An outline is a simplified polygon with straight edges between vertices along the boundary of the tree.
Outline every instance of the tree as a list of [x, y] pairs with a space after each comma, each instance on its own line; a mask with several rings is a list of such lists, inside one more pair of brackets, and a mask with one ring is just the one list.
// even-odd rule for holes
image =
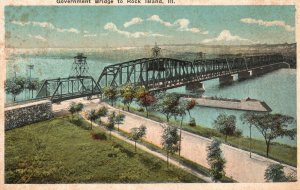
[[130, 106], [133, 101], [133, 100], [135, 96], [135, 91], [133, 87], [130, 83], [127, 84], [121, 87], [120, 92], [121, 98], [122, 96], [122, 101], [125, 107], [126, 106], [127, 106], [127, 110], [130, 111]]
[[210, 174], [212, 178], [212, 180], [216, 182], [217, 181], [221, 179], [224, 174], [225, 176], [225, 171], [224, 171], [226, 160], [224, 159], [222, 155], [222, 151], [220, 148], [221, 142], [219, 141], [214, 139], [211, 144], [207, 147], [207, 159], [208, 163], [210, 166]]
[[245, 112], [245, 113], [240, 116], [242, 117], [240, 117], [243, 123], [248, 123], [249, 125], [249, 127], [250, 131], [249, 129], [250, 135], [249, 133], [250, 141], [249, 145], [250, 149], [250, 157], [251, 159], [252, 147], [252, 134], [251, 134], [254, 116], [255, 116], [254, 113], [255, 112]]
[[280, 164], [275, 163], [270, 165], [269, 165], [267, 169], [265, 170], [265, 174], [264, 174], [266, 182], [288, 182], [297, 181], [296, 173], [294, 172], [290, 173], [286, 175], [284, 172], [284, 166]]
[[183, 120], [186, 114], [187, 101], [181, 101], [177, 107], [176, 110], [175, 114], [181, 118], [180, 124], [179, 139], [178, 154], [180, 157], [181, 150], [181, 146], [182, 132], [182, 128]]
[[263, 136], [265, 140], [266, 146], [266, 156], [268, 157], [269, 155], [270, 147], [272, 140], [276, 139], [278, 137], [282, 137], [286, 136], [292, 138], [290, 139], [294, 139], [296, 135], [296, 128], [290, 129], [288, 129], [289, 125], [293, 123], [294, 122], [294, 118], [290, 116], [280, 114], [262, 113], [253, 113], [249, 124], [254, 125]]
[[36, 79], [29, 79], [31, 80], [27, 79], [26, 82], [26, 86], [25, 86], [30, 92], [31, 90], [31, 95], [33, 99], [33, 91], [38, 89], [40, 85], [40, 82]]
[[188, 112], [191, 119], [190, 109], [191, 111], [196, 105], [197, 104], [195, 100], [193, 99], [191, 99], [187, 101], [186, 105], [186, 109]]
[[149, 113], [149, 109], [148, 108], [156, 102], [156, 100], [155, 96], [148, 92], [145, 92], [141, 95], [140, 95], [138, 103], [142, 106], [145, 107], [146, 111], [146, 115], [147, 113], [146, 117], [148, 118]]
[[166, 126], [168, 127], [164, 127], [164, 130], [162, 136], [162, 145], [164, 150], [166, 150], [167, 154], [167, 167], [169, 164], [169, 154], [172, 154], [178, 151], [178, 146], [179, 136], [177, 131], [177, 127], [171, 126]]
[[118, 132], [119, 130], [119, 125], [123, 123], [125, 118], [125, 115], [121, 113], [120, 113], [116, 115], [114, 121], [115, 119], [115, 123], [118, 124]]
[[140, 98], [147, 92], [144, 86], [137, 86], [135, 89], [135, 98], [139, 101]]
[[288, 181], [287, 175], [286, 177], [283, 170], [284, 167], [280, 164], [272, 164], [270, 165], [269, 165], [267, 169], [266, 168], [264, 176], [266, 181], [269, 182], [284, 182]]
[[[99, 117], [100, 120], [102, 116], [103, 117], [107, 116], [108, 110], [105, 106], [103, 106], [99, 108], [97, 112], [97, 113]], [[101, 120], [100, 121], [101, 123]]]
[[132, 128], [131, 131], [131, 138], [134, 140], [135, 144], [135, 153], [136, 151], [136, 142], [141, 138], [146, 135], [146, 127], [143, 125], [142, 125], [138, 128]]
[[155, 98], [158, 100], [155, 106], [155, 110], [165, 115], [167, 120], [168, 123], [170, 118], [170, 117], [176, 115], [176, 107], [178, 106], [179, 102], [179, 98], [176, 94], [172, 93], [162, 93], [158, 95], [158, 98]]
[[13, 98], [14, 103], [16, 100], [16, 96], [23, 92], [23, 91], [25, 87], [25, 79], [20, 77], [16, 77], [18, 78], [11, 78], [6, 80], [5, 83], [5, 89], [6, 93], [11, 94]]
[[96, 122], [94, 121], [96, 120], [100, 117], [99, 116], [96, 111], [97, 110], [92, 109], [92, 110], [88, 112], [88, 118], [91, 122], [91, 129], [93, 129], [92, 126], [92, 122]]
[[116, 115], [114, 111], [113, 112], [109, 114], [108, 119], [108, 124], [107, 122], [106, 127], [110, 132], [110, 140], [111, 138], [111, 131], [114, 129], [115, 125], [115, 119]]
[[229, 116], [226, 114], [220, 114], [214, 122], [213, 124], [216, 129], [225, 136], [225, 142], [227, 142], [227, 136], [229, 136], [233, 135], [237, 132], [236, 127], [236, 117], [233, 115], [229, 115]]
[[75, 105], [75, 109], [77, 114], [81, 111], [83, 110], [84, 105], [81, 103], [79, 103]]
[[110, 100], [111, 101], [111, 105], [113, 106], [115, 101], [117, 100], [117, 93], [118, 95], [116, 87], [112, 86], [109, 87], [105, 87], [104, 90], [104, 96]]
[[72, 119], [73, 119], [73, 115], [76, 111], [75, 104], [74, 102], [72, 103], [71, 103], [68, 109], [68, 110], [71, 114], [72, 115]]

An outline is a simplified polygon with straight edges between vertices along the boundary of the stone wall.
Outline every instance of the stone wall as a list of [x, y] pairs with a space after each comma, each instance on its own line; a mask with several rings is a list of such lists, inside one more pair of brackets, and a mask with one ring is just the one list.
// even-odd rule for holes
[[5, 130], [7, 130], [19, 127], [30, 124], [36, 122], [49, 119], [53, 117], [52, 105], [51, 101], [47, 100], [43, 100], [43, 101], [34, 102], [21, 105], [17, 105], [5, 108]]

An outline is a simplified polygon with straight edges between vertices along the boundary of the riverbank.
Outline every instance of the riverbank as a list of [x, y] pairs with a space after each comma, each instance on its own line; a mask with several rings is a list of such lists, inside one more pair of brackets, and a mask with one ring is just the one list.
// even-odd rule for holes
[[[241, 136], [242, 137], [229, 136], [226, 143], [224, 141], [224, 136], [216, 130], [211, 128], [204, 127], [200, 125], [197, 125], [193, 127], [189, 126], [187, 123], [183, 123], [182, 129], [191, 133], [204, 137], [211, 139], [211, 138], [215, 138], [220, 139], [224, 143], [237, 148], [247, 151], [250, 151], [250, 143], [251, 141], [252, 152], [253, 152], [266, 158], [266, 146], [264, 140], [254, 139], [250, 140], [250, 138]], [[284, 144], [273, 142], [271, 144], [271, 148], [269, 154], [269, 158], [295, 167], [297, 166], [297, 147], [295, 147]], [[166, 122], [166, 119], [155, 114], [149, 111], [149, 119], [159, 122]], [[135, 114], [146, 118], [146, 113], [142, 112], [138, 109], [131, 107], [130, 112]], [[170, 118], [169, 124], [175, 126], [180, 127], [180, 122]], [[118, 108], [124, 109], [123, 105], [117, 105]]]

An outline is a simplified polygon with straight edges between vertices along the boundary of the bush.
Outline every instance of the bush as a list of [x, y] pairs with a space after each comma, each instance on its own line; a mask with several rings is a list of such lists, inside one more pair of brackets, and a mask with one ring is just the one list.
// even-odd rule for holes
[[96, 133], [92, 133], [92, 138], [95, 140], [107, 140], [107, 137], [105, 133], [103, 132], [100, 132]]
[[145, 111], [144, 108], [140, 107], [136, 110], [139, 112], [144, 112]]
[[75, 116], [74, 118], [69, 120], [70, 122], [71, 123], [77, 126], [87, 130], [87, 129], [91, 129], [90, 128], [87, 124], [87, 123], [83, 121], [83, 119], [79, 116]]
[[237, 128], [234, 134], [234, 136], [238, 137], [242, 137], [242, 130], [238, 129]]
[[82, 126], [82, 119], [79, 117], [74, 117], [74, 118], [69, 121], [77, 126]]
[[194, 118], [191, 118], [189, 122], [189, 126], [195, 127], [196, 126], [196, 122]]

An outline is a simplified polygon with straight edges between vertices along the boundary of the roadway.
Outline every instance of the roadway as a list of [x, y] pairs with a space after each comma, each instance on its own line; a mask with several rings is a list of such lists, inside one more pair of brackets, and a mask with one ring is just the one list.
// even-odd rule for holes
[[[239, 182], [265, 182], [264, 178], [264, 174], [265, 170], [270, 164], [275, 163], [279, 163], [275, 161], [256, 154], [252, 154], [252, 158], [249, 157], [249, 152], [228, 145], [222, 144], [221, 148], [223, 152], [224, 156], [226, 160], [226, 166], [225, 171], [227, 176], [231, 177]], [[66, 112], [68, 107], [71, 102], [82, 102], [85, 106], [84, 111], [87, 111], [91, 109], [96, 109], [104, 105], [109, 108], [109, 111], [121, 112], [126, 115], [124, 124], [119, 125], [121, 129], [127, 132], [130, 132], [130, 129], [134, 127], [138, 127], [143, 124], [147, 127], [147, 132], [145, 140], [161, 147], [161, 136], [163, 131], [161, 123], [127, 112], [114, 108], [103, 102], [99, 102], [98, 99], [91, 100], [77, 99], [65, 101], [60, 104], [53, 104], [53, 110], [56, 112]], [[183, 131], [182, 136], [182, 146], [181, 155], [185, 158], [193, 161], [197, 163], [206, 167], [209, 167], [206, 158], [206, 148], [211, 142], [211, 140], [185, 131]], [[289, 173], [297, 170], [295, 167], [285, 165], [285, 172]]]

